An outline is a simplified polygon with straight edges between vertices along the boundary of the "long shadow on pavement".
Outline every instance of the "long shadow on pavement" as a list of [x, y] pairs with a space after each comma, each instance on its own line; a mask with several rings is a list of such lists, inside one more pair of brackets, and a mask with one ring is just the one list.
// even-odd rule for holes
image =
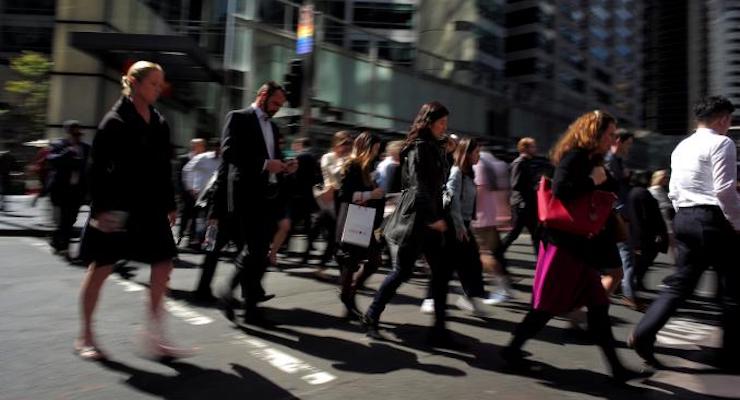
[[172, 376], [146, 371], [112, 360], [107, 360], [100, 363], [104, 368], [129, 375], [125, 383], [137, 390], [165, 399], [202, 399], [206, 398], [221, 399], [267, 398], [272, 399], [297, 399], [297, 397], [258, 374], [238, 364], [230, 364], [235, 373], [226, 372], [219, 370], [202, 368], [192, 364], [181, 362], [164, 363], [176, 371], [178, 375]]
[[[396, 347], [386, 343], [378, 342], [360, 343], [335, 337], [315, 335], [279, 326], [270, 327], [268, 331], [240, 324], [239, 329], [251, 336], [294, 349], [300, 352], [335, 362], [332, 366], [338, 370], [368, 374], [382, 374], [404, 369], [423, 371], [433, 375], [460, 376], [466, 375], [464, 371], [446, 366], [421, 362], [417, 354]], [[282, 318], [289, 318], [291, 325], [308, 326], [319, 328], [341, 328], [341, 324], [350, 325], [338, 318], [308, 310], [300, 309], [284, 310], [281, 319], [274, 318], [275, 322], [279, 322]], [[363, 340], [363, 336], [358, 331], [358, 340]], [[268, 315], [274, 317], [271, 311]]]

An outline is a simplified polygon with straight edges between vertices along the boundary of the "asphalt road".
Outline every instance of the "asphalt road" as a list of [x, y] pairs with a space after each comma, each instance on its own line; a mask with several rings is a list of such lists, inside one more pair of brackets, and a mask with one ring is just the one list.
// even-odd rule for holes
[[[106, 284], [99, 307], [97, 328], [100, 344], [111, 357], [107, 363], [84, 362], [72, 353], [72, 344], [78, 330], [78, 290], [84, 270], [56, 258], [42, 238], [0, 237], [0, 399], [343, 399], [665, 399], [740, 398], [740, 376], [722, 375], [704, 364], [720, 339], [716, 325], [718, 309], [710, 303], [711, 275], [701, 285], [700, 294], [660, 333], [659, 359], [676, 368], [620, 388], [609, 381], [600, 353], [584, 334], [569, 329], [566, 320], [552, 320], [543, 332], [525, 347], [538, 368], [524, 377], [507, 370], [497, 354], [527, 310], [534, 260], [523, 236], [508, 252], [518, 281], [516, 301], [492, 308], [491, 319], [474, 318], [454, 306], [457, 294], [450, 294], [450, 328], [469, 349], [461, 352], [429, 349], [424, 336], [432, 317], [419, 313], [419, 307], [427, 279], [422, 272], [405, 285], [383, 315], [383, 326], [390, 341], [381, 342], [367, 339], [359, 326], [342, 320], [335, 282], [316, 279], [312, 268], [294, 264], [294, 260], [282, 258], [283, 266], [266, 274], [265, 287], [278, 297], [266, 303], [267, 315], [278, 324], [270, 329], [230, 324], [216, 308], [189, 303], [188, 296], [197, 278], [201, 255], [183, 254], [171, 280], [168, 326], [174, 342], [200, 348], [194, 357], [165, 365], [142, 356], [137, 338], [143, 323], [148, 267], [134, 265], [126, 279], [114, 274]], [[628, 366], [640, 368], [640, 359], [623, 342], [641, 314], [616, 304], [611, 309], [620, 355]], [[654, 288], [671, 268], [659, 265], [648, 275], [648, 285]], [[232, 264], [221, 262], [215, 285], [223, 284], [231, 274]], [[369, 282], [370, 289], [376, 289], [386, 271], [382, 271]], [[367, 307], [372, 291], [359, 296], [360, 308]]]

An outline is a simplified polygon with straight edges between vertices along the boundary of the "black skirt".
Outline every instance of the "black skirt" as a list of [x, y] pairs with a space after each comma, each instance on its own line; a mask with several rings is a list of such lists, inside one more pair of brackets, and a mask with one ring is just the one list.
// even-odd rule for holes
[[95, 262], [97, 266], [110, 265], [120, 260], [136, 261], [151, 264], [172, 259], [178, 254], [168, 219], [167, 214], [138, 213], [132, 212], [129, 216], [125, 232], [105, 233], [87, 223], [83, 231], [80, 247], [80, 258], [87, 263]]

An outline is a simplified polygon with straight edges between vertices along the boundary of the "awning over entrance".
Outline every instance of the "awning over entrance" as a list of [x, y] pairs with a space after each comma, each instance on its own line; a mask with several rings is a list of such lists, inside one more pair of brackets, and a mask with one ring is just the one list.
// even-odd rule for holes
[[140, 60], [148, 60], [162, 65], [169, 81], [195, 81], [206, 82], [213, 81], [223, 83], [224, 79], [222, 71], [213, 67], [205, 50], [199, 47], [191, 38], [184, 36], [98, 32], [70, 32], [69, 41], [72, 46], [91, 54], [103, 60], [106, 64], [119, 68], [128, 62]]

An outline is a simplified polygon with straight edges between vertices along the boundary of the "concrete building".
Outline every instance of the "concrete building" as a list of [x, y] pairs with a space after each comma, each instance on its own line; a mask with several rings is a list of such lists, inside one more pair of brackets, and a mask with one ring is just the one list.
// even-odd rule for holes
[[[708, 75], [709, 93], [726, 95], [736, 106], [740, 106], [740, 0], [709, 0], [707, 13], [709, 53]], [[740, 112], [736, 112], [733, 125], [740, 125]]]
[[506, 75], [508, 92], [514, 101], [510, 118], [514, 122], [510, 128], [521, 135], [538, 136], [546, 142], [562, 131], [573, 118], [582, 112], [598, 108], [607, 110], [617, 116], [622, 126], [637, 126], [641, 124], [642, 108], [640, 103], [642, 75], [642, 23], [641, 0], [560, 0], [556, 2], [537, 0], [509, 1], [506, 6]]

